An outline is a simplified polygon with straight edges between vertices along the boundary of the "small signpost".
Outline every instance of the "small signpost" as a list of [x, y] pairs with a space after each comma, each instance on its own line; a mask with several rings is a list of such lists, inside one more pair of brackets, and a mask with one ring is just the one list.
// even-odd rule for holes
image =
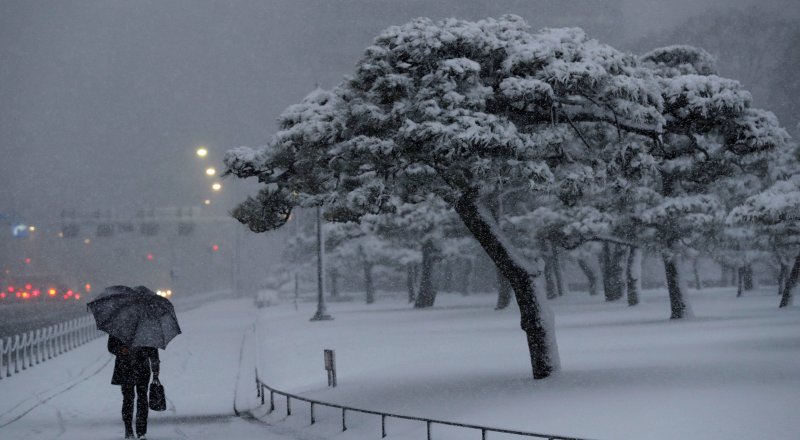
[[335, 351], [328, 349], [324, 349], [324, 360], [325, 370], [327, 371], [328, 383], [328, 387], [336, 387], [337, 385], [336, 373], [335, 358]]

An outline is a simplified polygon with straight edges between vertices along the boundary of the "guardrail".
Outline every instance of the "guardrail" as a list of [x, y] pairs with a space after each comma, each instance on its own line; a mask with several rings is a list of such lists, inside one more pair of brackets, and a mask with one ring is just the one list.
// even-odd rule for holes
[[75, 348], [101, 336], [102, 332], [96, 329], [94, 318], [90, 315], [68, 321], [4, 338], [0, 338], [0, 380], [4, 377], [3, 371], [5, 367], [5, 378], [10, 376]]
[[292, 416], [292, 399], [310, 404], [310, 425], [316, 424], [315, 407], [319, 406], [341, 409], [341, 432], [347, 431], [347, 412], [353, 412], [381, 416], [381, 438], [387, 437], [386, 419], [391, 418], [422, 422], [426, 424], [427, 440], [433, 440], [433, 433], [432, 429], [434, 425], [441, 425], [458, 427], [480, 431], [481, 440], [487, 440], [489, 432], [550, 440], [588, 440], [590, 439], [515, 430], [455, 422], [389, 413], [346, 406], [307, 398], [275, 389], [261, 381], [256, 367], [255, 374], [257, 397], [261, 400], [261, 405], [265, 404], [265, 395], [269, 393], [269, 414], [275, 411], [275, 395], [283, 396], [286, 401], [286, 416]]

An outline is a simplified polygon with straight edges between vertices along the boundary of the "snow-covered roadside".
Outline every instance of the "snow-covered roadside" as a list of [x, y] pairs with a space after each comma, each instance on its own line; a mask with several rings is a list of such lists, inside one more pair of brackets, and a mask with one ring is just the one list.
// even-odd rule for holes
[[[281, 438], [267, 432], [262, 424], [234, 416], [234, 395], [238, 380], [241, 387], [252, 384], [252, 377], [244, 378], [241, 374], [249, 374], [253, 361], [242, 351], [243, 335], [250, 332], [255, 315], [249, 300], [215, 302], [178, 315], [184, 333], [171, 342], [167, 350], [160, 352], [162, 363], [161, 379], [167, 391], [168, 409], [162, 413], [151, 412], [148, 437], [153, 440], [190, 438], [194, 440], [227, 438], [246, 439]], [[114, 362], [105, 347], [106, 338], [101, 338], [27, 371], [0, 381], [0, 439], [113, 439], [122, 437], [122, 424], [120, 418], [121, 395], [118, 387], [109, 385]], [[240, 391], [237, 396], [239, 407], [250, 405], [251, 394]], [[240, 368], [240, 358], [243, 354], [248, 365]]]
[[[501, 427], [601, 439], [711, 439], [794, 438], [800, 429], [797, 413], [800, 395], [800, 309], [778, 310], [775, 292], [765, 290], [737, 299], [731, 289], [709, 289], [691, 294], [697, 318], [680, 322], [668, 321], [669, 309], [664, 292], [644, 291], [642, 304], [634, 309], [576, 293], [553, 303], [564, 370], [555, 377], [535, 382], [530, 379], [530, 368], [516, 310], [493, 312], [494, 297], [442, 295], [435, 310], [411, 310], [402, 302], [372, 304], [328, 304], [335, 321], [310, 323], [313, 305], [302, 305], [298, 313], [290, 306], [264, 309], [260, 317], [260, 372], [265, 381], [276, 388], [314, 398], [364, 408]], [[380, 434], [379, 418], [351, 416], [348, 433], [339, 434], [340, 415], [337, 411], [317, 409], [317, 425], [308, 428], [308, 407], [297, 403], [291, 417], [273, 427], [307, 437], [358, 438]], [[337, 351], [339, 388], [327, 389], [322, 364], [322, 350], [329, 347]], [[424, 438], [424, 424], [389, 422], [392, 438]], [[435, 427], [437, 439], [473, 437], [477, 434]], [[284, 402], [278, 399], [278, 412], [266, 419], [274, 422], [285, 418]]]

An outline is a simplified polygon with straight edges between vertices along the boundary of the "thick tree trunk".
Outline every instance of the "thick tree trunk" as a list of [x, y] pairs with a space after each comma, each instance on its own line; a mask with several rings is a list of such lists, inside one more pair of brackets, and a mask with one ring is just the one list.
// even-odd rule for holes
[[415, 301], [416, 295], [415, 287], [417, 275], [417, 267], [415, 263], [411, 263], [407, 265], [407, 282], [408, 298], [408, 302], [411, 303]]
[[623, 295], [622, 266], [621, 268], [620, 259], [625, 253], [617, 250], [612, 250], [612, 246], [604, 242], [601, 260], [601, 265], [604, 293], [607, 301], [615, 301], [621, 299]]
[[504, 309], [509, 305], [511, 297], [511, 293], [512, 289], [510, 284], [508, 280], [503, 275], [499, 268], [496, 267], [496, 271], [498, 290], [498, 295], [497, 302], [495, 310], [499, 310]]
[[477, 198], [477, 190], [468, 190], [455, 205], [455, 209], [466, 226], [478, 241], [499, 270], [512, 286], [520, 311], [521, 328], [526, 334], [532, 369], [534, 379], [546, 378], [553, 372], [560, 369], [560, 364], [554, 329], [554, 318], [548, 306], [539, 293], [535, 274], [525, 267], [524, 260], [513, 255], [513, 250], [504, 238], [488, 210], [478, 205]]
[[736, 280], [738, 281], [736, 283], [737, 287], [737, 298], [742, 296], [743, 295], [744, 285], [744, 269], [743, 267], [739, 267], [736, 271], [737, 276]]
[[744, 280], [744, 290], [749, 291], [754, 290], [755, 284], [754, 275], [752, 265], [748, 265], [743, 268]]
[[628, 255], [626, 267], [627, 299], [629, 306], [634, 306], [639, 304], [639, 294], [641, 290], [641, 267], [642, 263], [641, 258], [641, 250], [638, 248], [631, 248]]
[[436, 249], [432, 240], [426, 239], [422, 246], [422, 262], [420, 284], [414, 306], [416, 308], [428, 308], [433, 306], [435, 302], [436, 292], [433, 281], [433, 269], [436, 259], [435, 255]]
[[375, 292], [372, 274], [373, 264], [364, 260], [363, 266], [364, 274], [365, 300], [366, 304], [371, 304], [375, 302]]
[[597, 283], [597, 277], [590, 263], [581, 257], [578, 261], [578, 265], [586, 277], [588, 281], [589, 294], [593, 296], [599, 294]]
[[672, 252], [663, 252], [663, 260], [665, 268], [665, 273], [671, 308], [671, 315], [670, 319], [682, 319], [692, 317], [692, 312], [690, 307], [685, 298], [685, 290], [676, 255]]
[[795, 260], [790, 273], [784, 285], [781, 300], [779, 307], [782, 308], [792, 305], [793, 301], [793, 296], [792, 291], [795, 287], [800, 277], [800, 254], [798, 254]]
[[543, 240], [541, 242], [541, 252], [544, 263], [544, 273], [545, 279], [546, 299], [553, 299], [558, 296], [554, 269], [554, 264], [550, 250], [550, 245], [547, 241]]
[[782, 296], [784, 286], [786, 282], [789, 271], [789, 266], [785, 264], [781, 260], [780, 264], [780, 268], [778, 276], [778, 294]]
[[466, 258], [464, 262], [464, 272], [462, 275], [461, 287], [461, 291], [462, 295], [467, 296], [470, 294], [471, 284], [473, 269], [473, 260], [470, 258]]
[[338, 286], [339, 274], [338, 270], [335, 268], [331, 268], [329, 271], [329, 275], [331, 282], [331, 290], [330, 294], [331, 298], [339, 298], [339, 290]]
[[552, 261], [552, 265], [556, 286], [556, 292], [559, 297], [565, 295], [567, 292], [567, 288], [564, 281], [563, 276], [560, 258], [560, 253], [558, 247], [555, 243], [551, 243]]
[[702, 282], [699, 273], [699, 258], [695, 258], [693, 261], [693, 272], [695, 284], [695, 288], [698, 290], [702, 290]]

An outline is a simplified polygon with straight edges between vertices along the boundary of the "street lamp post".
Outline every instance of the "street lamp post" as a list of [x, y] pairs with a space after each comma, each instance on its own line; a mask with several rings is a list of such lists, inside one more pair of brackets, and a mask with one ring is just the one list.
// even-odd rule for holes
[[316, 207], [317, 233], [317, 274], [318, 306], [315, 315], [309, 320], [314, 321], [332, 320], [334, 318], [327, 313], [324, 297], [324, 244], [322, 230], [322, 224], [321, 207]]

